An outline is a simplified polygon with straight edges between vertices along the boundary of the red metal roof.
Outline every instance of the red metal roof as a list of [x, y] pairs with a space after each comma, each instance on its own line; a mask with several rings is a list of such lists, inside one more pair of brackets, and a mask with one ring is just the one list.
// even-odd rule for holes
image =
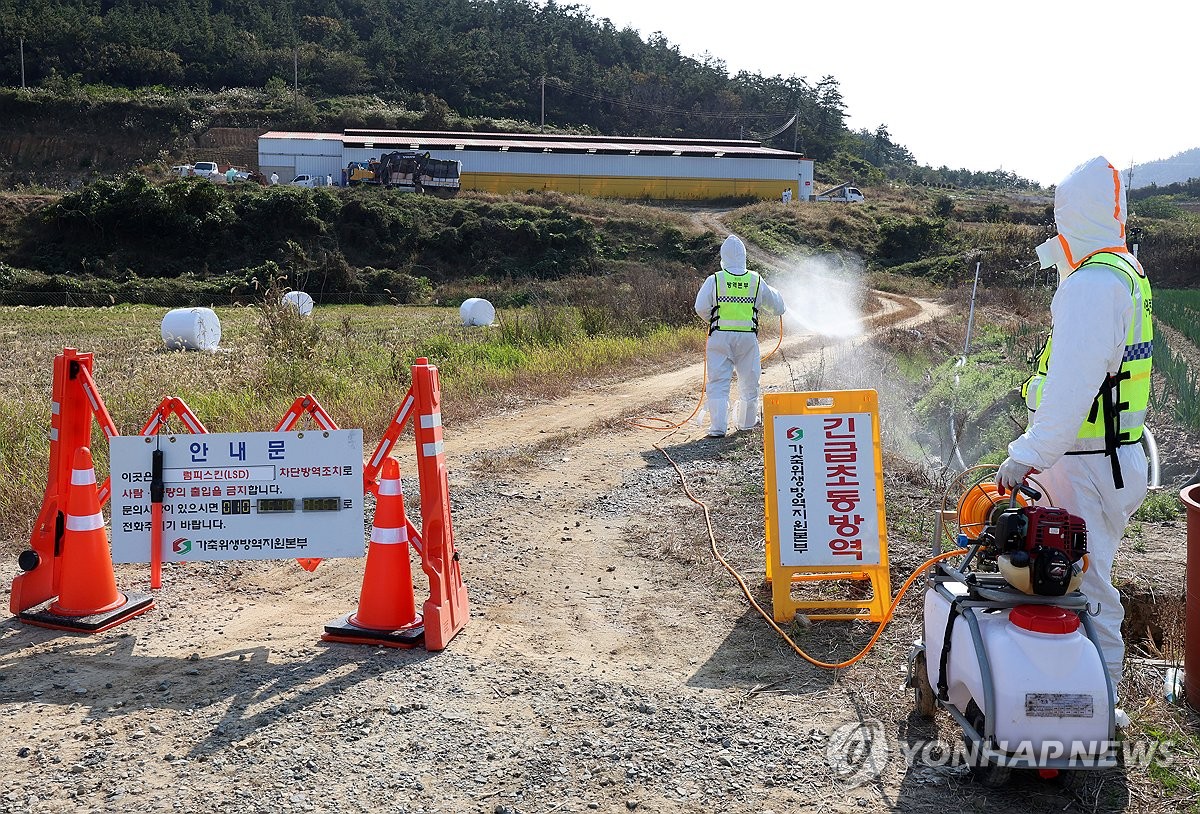
[[277, 131], [269, 131], [259, 136], [259, 138], [292, 139], [327, 140], [335, 140], [342, 141], [343, 135], [339, 133], [299, 132]]

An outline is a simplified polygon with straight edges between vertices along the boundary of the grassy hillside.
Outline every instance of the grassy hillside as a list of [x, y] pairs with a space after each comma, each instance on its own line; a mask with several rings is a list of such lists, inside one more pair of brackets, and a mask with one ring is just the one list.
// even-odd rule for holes
[[160, 183], [132, 174], [114, 181], [103, 181], [71, 194], [12, 203], [0, 228], [0, 286], [11, 291], [101, 293], [132, 302], [173, 291], [242, 297], [280, 280], [318, 295], [329, 292], [382, 295], [399, 302], [423, 302], [435, 296], [435, 289], [488, 280], [490, 288], [504, 287], [500, 302], [519, 301], [563, 278], [621, 273], [632, 267], [653, 267], [662, 273], [707, 266], [716, 255], [718, 236], [691, 228], [685, 216], [646, 207], [547, 194], [506, 198], [472, 193], [450, 200], [371, 188], [347, 190], [215, 185], [201, 179], [175, 179]]
[[[309, 291], [323, 301], [421, 303], [481, 295], [503, 304], [571, 300], [573, 293], [595, 287], [586, 280], [653, 278], [697, 280], [715, 268], [720, 235], [684, 207], [669, 208], [551, 193], [504, 197], [470, 192], [450, 200], [371, 188], [331, 189], [215, 185], [201, 179], [173, 179], [162, 164], [145, 175], [130, 174], [62, 195], [0, 195], [0, 289], [8, 303], [62, 303], [66, 291], [79, 303], [152, 301], [172, 305], [171, 295], [220, 303], [247, 300], [267, 286], [281, 284]], [[1032, 248], [1053, 232], [1052, 199], [990, 192], [946, 191], [892, 185], [866, 188], [869, 200], [861, 204], [767, 202], [731, 208], [726, 225], [774, 254], [825, 253], [856, 258], [866, 270], [903, 288], [905, 280], [930, 288], [953, 286], [973, 275], [975, 263], [982, 261], [986, 280], [1021, 287], [1037, 280]], [[1136, 204], [1129, 226], [1138, 237], [1156, 286], [1193, 287], [1200, 262], [1200, 223], [1191, 212], [1145, 218]]]

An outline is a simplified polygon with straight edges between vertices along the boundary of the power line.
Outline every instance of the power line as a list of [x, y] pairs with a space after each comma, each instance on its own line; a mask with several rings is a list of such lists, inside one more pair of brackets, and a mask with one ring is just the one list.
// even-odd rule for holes
[[790, 119], [778, 128], [770, 133], [758, 137], [760, 140], [765, 141], [775, 137], [791, 126], [797, 119], [799, 114], [798, 110]]

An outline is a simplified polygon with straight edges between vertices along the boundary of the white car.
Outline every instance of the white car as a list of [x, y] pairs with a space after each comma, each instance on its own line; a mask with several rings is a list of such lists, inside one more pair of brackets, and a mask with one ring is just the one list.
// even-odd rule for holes
[[210, 161], [200, 161], [193, 164], [192, 174], [197, 177], [213, 179], [220, 175], [217, 163]]
[[305, 174], [296, 176], [289, 184], [292, 185], [311, 188], [317, 185], [314, 176]]

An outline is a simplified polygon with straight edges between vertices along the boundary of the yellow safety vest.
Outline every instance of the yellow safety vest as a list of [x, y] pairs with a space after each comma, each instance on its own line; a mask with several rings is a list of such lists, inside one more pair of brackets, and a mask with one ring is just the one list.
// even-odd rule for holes
[[[1099, 252], [1085, 260], [1080, 268], [1090, 266], [1110, 269], [1129, 285], [1134, 304], [1133, 318], [1127, 333], [1122, 363], [1117, 373], [1108, 375], [1100, 386], [1089, 412], [1079, 430], [1075, 443], [1067, 454], [1105, 454], [1111, 457], [1116, 488], [1124, 487], [1119, 464], [1115, 454], [1117, 447], [1141, 442], [1149, 400], [1153, 345], [1152, 310], [1152, 294], [1149, 282], [1142, 270], [1113, 252]], [[1040, 352], [1034, 372], [1021, 387], [1029, 411], [1034, 412], [1040, 404], [1051, 352], [1051, 342], [1049, 338]]]
[[750, 271], [737, 275], [722, 269], [714, 275], [715, 283], [716, 302], [710, 314], [710, 334], [715, 331], [727, 331], [756, 332], [758, 312], [757, 302], [760, 280], [758, 273]]

